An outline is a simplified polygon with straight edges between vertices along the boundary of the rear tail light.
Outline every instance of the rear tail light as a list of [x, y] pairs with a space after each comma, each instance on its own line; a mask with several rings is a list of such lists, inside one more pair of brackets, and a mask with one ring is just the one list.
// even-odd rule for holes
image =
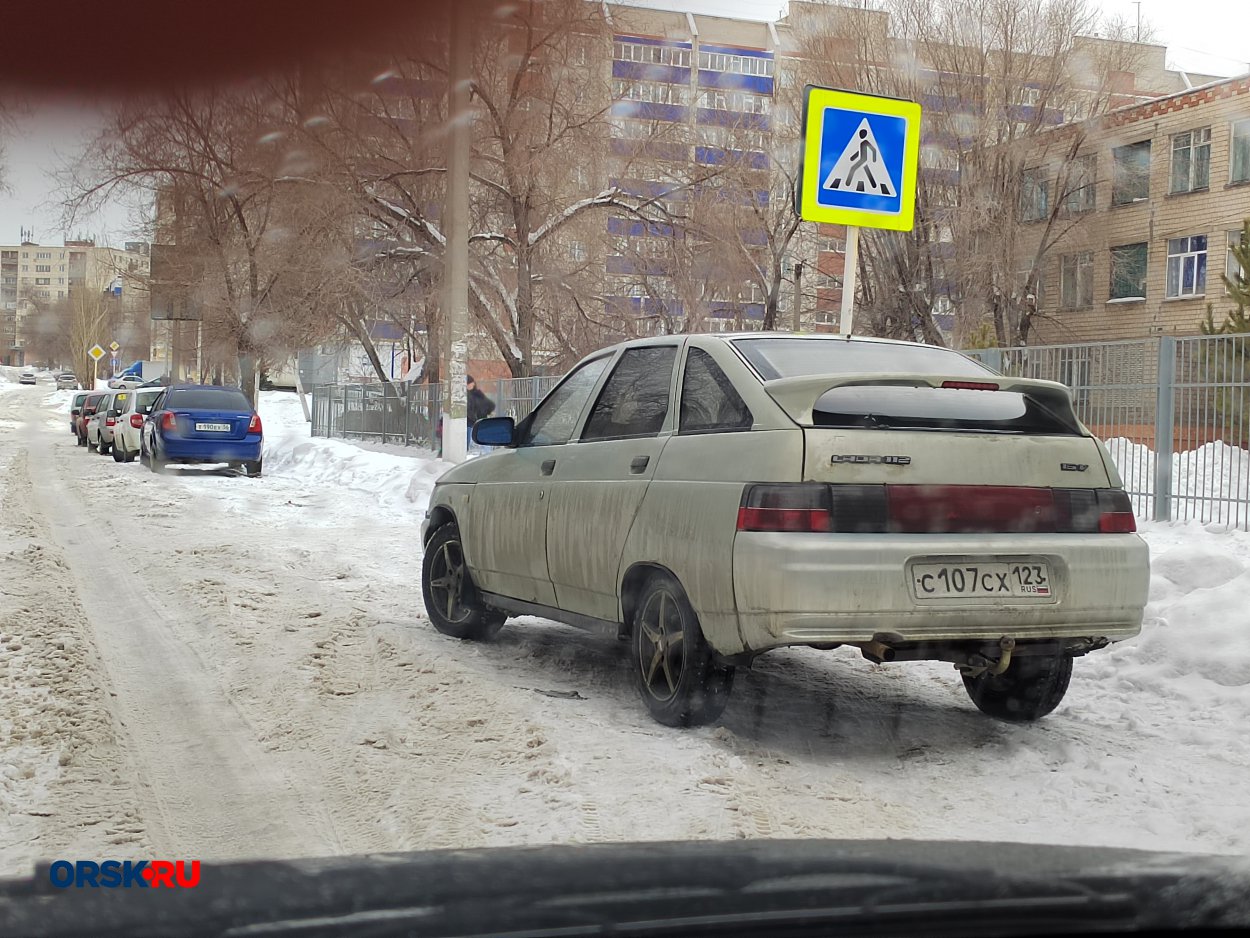
[[111, 417], [106, 417], [105, 421], [105, 425], [109, 427], [115, 426], [116, 422], [115, 418]]
[[741, 531], [778, 531], [797, 532], [828, 531], [830, 519], [829, 487], [822, 484], [774, 484], [748, 486], [744, 492], [738, 514], [737, 529]]
[[252, 416], [248, 426], [247, 431], [250, 434], [254, 433], [258, 434], [262, 432], [262, 424], [258, 413], [254, 413]]
[[1136, 531], [1136, 525], [1131, 503], [1127, 493], [1121, 490], [1097, 490], [1097, 498], [1099, 510], [1098, 530], [1102, 533], [1132, 533]]
[[1054, 489], [1038, 487], [933, 485], [832, 485], [799, 483], [747, 485], [738, 513], [738, 531], [765, 531], [855, 533], [1131, 533], [1137, 529], [1127, 493], [1108, 489]]
[[132, 428], [141, 429], [143, 422], [143, 415], [137, 413], [130, 415], [129, 421]]
[[160, 424], [161, 429], [165, 431], [177, 431], [177, 424], [176, 415], [171, 412], [165, 412], [162, 416]]

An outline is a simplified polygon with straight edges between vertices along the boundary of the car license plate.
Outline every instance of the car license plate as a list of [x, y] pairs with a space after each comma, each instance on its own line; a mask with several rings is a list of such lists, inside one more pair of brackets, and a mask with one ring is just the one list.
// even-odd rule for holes
[[959, 598], [982, 599], [1006, 598], [1048, 600], [1053, 598], [1049, 565], [1045, 560], [1026, 559], [1021, 561], [998, 562], [967, 561], [944, 563], [917, 563], [911, 565], [910, 570], [913, 594], [918, 601]]
[[195, 425], [195, 430], [200, 431], [225, 432], [230, 431], [231, 427], [229, 423], [197, 423]]

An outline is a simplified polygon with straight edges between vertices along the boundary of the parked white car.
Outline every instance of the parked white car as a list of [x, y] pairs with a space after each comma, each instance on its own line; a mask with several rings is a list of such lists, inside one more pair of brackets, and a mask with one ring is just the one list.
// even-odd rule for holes
[[947, 348], [873, 339], [732, 333], [646, 338], [592, 353], [518, 425], [509, 417], [479, 419], [472, 430], [475, 442], [504, 448], [452, 468], [439, 479], [428, 501], [422, 577], [426, 611], [435, 629], [471, 641], [493, 637], [509, 616], [543, 616], [576, 625], [606, 625], [631, 644], [634, 682], [655, 719], [670, 726], [715, 720], [727, 702], [735, 668], [774, 648], [856, 646], [871, 662], [938, 660], [954, 663], [975, 706], [1008, 722], [1036, 720], [1055, 709], [1067, 691], [1074, 658], [1139, 633], [1150, 582], [1147, 545], [1136, 535], [1132, 506], [1110, 455], [1074, 413], [1071, 391], [1058, 383], [1002, 376]]
[[133, 375], [125, 375], [112, 378], [107, 381], [108, 388], [132, 390], [141, 386], [145, 383], [141, 377]]
[[109, 393], [87, 423], [87, 444], [89, 451], [95, 451], [107, 456], [113, 447], [115, 430], [119, 414], [119, 408], [126, 404], [132, 392], [122, 390]]
[[150, 412], [152, 405], [164, 389], [163, 387], [139, 388], [126, 395], [117, 408], [118, 412], [113, 429], [112, 455], [116, 462], [132, 462], [139, 454], [143, 422], [146, 415]]
[[24, 385], [35, 385], [37, 382], [37, 378], [35, 372], [30, 369], [23, 369], [19, 375], [19, 384]]

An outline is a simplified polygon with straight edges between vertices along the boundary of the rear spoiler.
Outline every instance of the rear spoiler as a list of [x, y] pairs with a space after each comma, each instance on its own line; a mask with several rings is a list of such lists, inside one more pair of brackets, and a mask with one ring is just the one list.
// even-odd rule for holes
[[[769, 394], [796, 423], [802, 426], [813, 426], [813, 406], [826, 391], [844, 387], [878, 386], [939, 388], [948, 383], [959, 385], [997, 385], [997, 391], [1018, 393], [1028, 396], [1085, 435], [1089, 433], [1074, 413], [1071, 390], [1063, 384], [1045, 380], [1008, 377], [988, 373], [984, 376], [956, 375], [931, 375], [908, 373], [853, 373], [834, 376], [826, 375], [793, 377], [764, 381], [763, 386]], [[996, 393], [986, 388], [985, 393]]]

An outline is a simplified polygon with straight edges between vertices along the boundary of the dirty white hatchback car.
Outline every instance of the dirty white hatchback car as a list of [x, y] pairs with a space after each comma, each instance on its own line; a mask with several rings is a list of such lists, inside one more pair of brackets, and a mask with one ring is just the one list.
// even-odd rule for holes
[[587, 357], [517, 426], [507, 416], [478, 422], [474, 439], [504, 448], [454, 468], [438, 480], [424, 524], [423, 592], [429, 616], [440, 632], [466, 639], [489, 639], [510, 615], [539, 615], [577, 625], [608, 624], [632, 648], [633, 680], [655, 719], [668, 725], [692, 725], [714, 720], [726, 706], [736, 667], [775, 647], [855, 645], [871, 661], [942, 660], [955, 664], [974, 703], [988, 715], [1017, 722], [1038, 719], [1056, 708], [1067, 688], [1074, 658], [1139, 632], [1148, 589], [1148, 555], [1115, 467], [1104, 448], [1076, 419], [1069, 390], [1053, 382], [1002, 377], [955, 351], [876, 339], [741, 333], [654, 338], [625, 343]]

